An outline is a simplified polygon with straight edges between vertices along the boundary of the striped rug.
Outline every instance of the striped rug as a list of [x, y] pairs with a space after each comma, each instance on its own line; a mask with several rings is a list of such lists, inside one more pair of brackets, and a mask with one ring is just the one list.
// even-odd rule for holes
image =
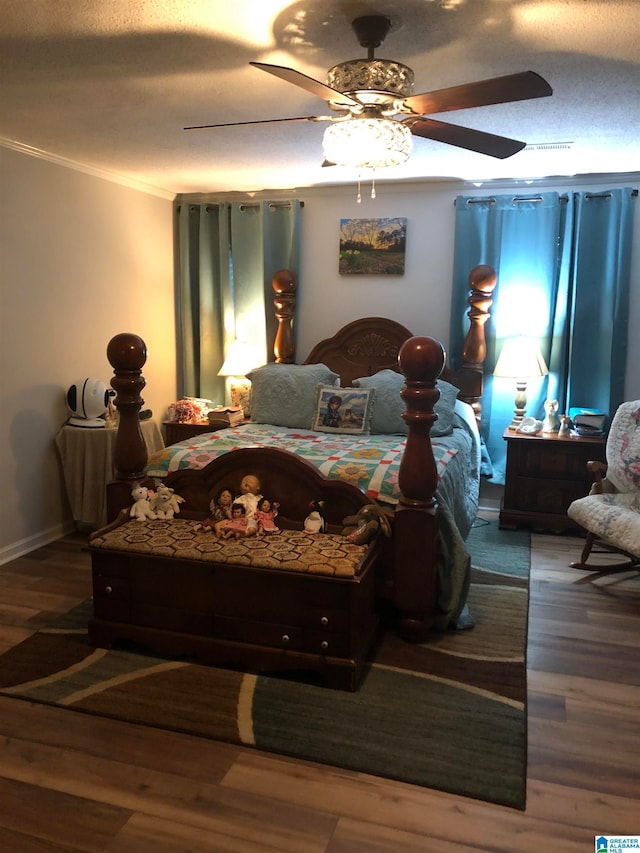
[[469, 608], [475, 627], [469, 630], [437, 634], [423, 644], [407, 644], [388, 631], [377, 648], [360, 689], [354, 693], [326, 689], [315, 684], [243, 673], [121, 650], [95, 650], [87, 645], [86, 623], [92, 606], [88, 601], [0, 657], [0, 694], [240, 744], [520, 808], [525, 806], [526, 754], [526, 653], [529, 552], [529, 534], [498, 531], [494, 523], [478, 522], [468, 541], [473, 563]]

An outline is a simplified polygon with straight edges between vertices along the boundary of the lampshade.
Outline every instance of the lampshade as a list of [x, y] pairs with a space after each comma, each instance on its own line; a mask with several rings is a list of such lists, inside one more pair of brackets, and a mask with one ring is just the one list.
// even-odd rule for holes
[[527, 380], [543, 376], [548, 374], [548, 369], [538, 345], [533, 339], [522, 336], [506, 339], [494, 370], [494, 376], [516, 379], [516, 387], [514, 417], [508, 429], [513, 430], [519, 430], [526, 413], [526, 403]]
[[326, 160], [337, 165], [359, 168], [369, 168], [374, 169], [397, 165], [404, 162], [409, 158], [412, 147], [412, 134], [408, 127], [400, 122], [389, 119], [370, 117], [357, 117], [331, 124], [325, 131], [323, 139], [323, 152]]
[[229, 376], [242, 377], [253, 368], [256, 366], [256, 360], [251, 347], [245, 342], [235, 339], [227, 348], [226, 356], [223, 364], [218, 372], [218, 376]]
[[518, 379], [525, 379], [543, 376], [548, 374], [548, 369], [538, 345], [533, 339], [523, 336], [506, 339], [494, 370], [494, 376]]

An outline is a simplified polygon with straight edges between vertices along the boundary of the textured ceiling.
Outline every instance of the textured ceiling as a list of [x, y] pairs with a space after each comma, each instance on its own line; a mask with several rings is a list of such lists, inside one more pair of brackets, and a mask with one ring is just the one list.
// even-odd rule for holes
[[[327, 114], [324, 101], [248, 65], [250, 59], [289, 66], [324, 82], [327, 69], [338, 62], [365, 56], [366, 51], [358, 45], [349, 22], [360, 14], [387, 14], [393, 28], [376, 56], [401, 61], [414, 69], [417, 93], [529, 69], [543, 75], [555, 89], [551, 98], [447, 113], [443, 120], [527, 141], [535, 146], [503, 161], [418, 138], [408, 163], [378, 172], [378, 180], [459, 178], [464, 180], [515, 179], [640, 170], [640, 1], [634, 0], [325, 0], [320, 2], [271, 0], [51, 0], [3, 0], [0, 21], [0, 136], [4, 144], [49, 155], [173, 192], [241, 191], [355, 182], [356, 174], [342, 167], [321, 168], [323, 123], [300, 122], [184, 132], [186, 125]], [[548, 143], [571, 143], [570, 148], [537, 148]]]

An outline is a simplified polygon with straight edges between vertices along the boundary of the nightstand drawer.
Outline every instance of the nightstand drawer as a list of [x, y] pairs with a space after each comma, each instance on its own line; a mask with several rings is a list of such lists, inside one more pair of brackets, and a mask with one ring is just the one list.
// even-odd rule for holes
[[567, 479], [584, 481], [586, 477], [586, 464], [590, 457], [588, 448], [554, 444], [545, 445], [533, 444], [527, 444], [518, 448], [519, 460], [517, 469], [519, 476], [526, 476]]
[[563, 482], [559, 480], [552, 481], [541, 479], [522, 477], [517, 482], [510, 505], [513, 509], [537, 513], [556, 514], [563, 515], [572, 501], [585, 495], [585, 489], [582, 484], [569, 481]]

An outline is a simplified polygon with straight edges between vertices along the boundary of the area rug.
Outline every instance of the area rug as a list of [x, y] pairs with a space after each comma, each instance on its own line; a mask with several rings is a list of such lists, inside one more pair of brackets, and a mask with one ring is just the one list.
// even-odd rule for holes
[[0, 694], [249, 746], [519, 808], [525, 808], [526, 754], [526, 647], [528, 604], [529, 534], [499, 531], [494, 523], [477, 522], [468, 540], [473, 563], [469, 608], [475, 626], [472, 630], [439, 632], [423, 644], [408, 644], [386, 631], [375, 651], [360, 689], [354, 693], [333, 690], [311, 683], [250, 674], [161, 658], [129, 650], [96, 650], [87, 645], [86, 625], [92, 606], [89, 600], [0, 657]]

